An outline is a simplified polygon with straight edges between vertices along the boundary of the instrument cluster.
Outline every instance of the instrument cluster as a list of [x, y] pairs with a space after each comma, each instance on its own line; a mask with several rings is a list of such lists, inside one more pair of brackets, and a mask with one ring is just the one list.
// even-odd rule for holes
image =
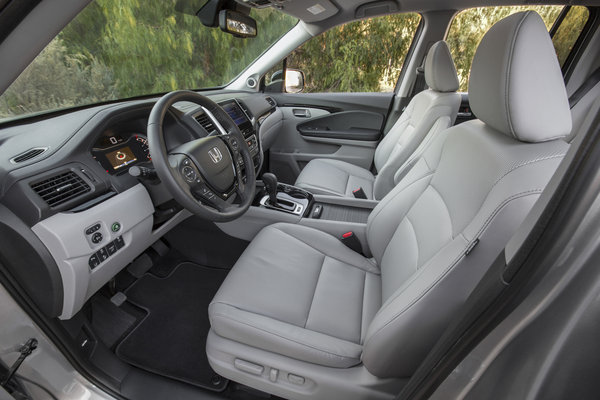
[[143, 134], [133, 132], [121, 134], [110, 131], [106, 131], [96, 142], [92, 149], [92, 155], [97, 162], [106, 170], [106, 172], [112, 175], [125, 173], [131, 166], [151, 162], [147, 137]]

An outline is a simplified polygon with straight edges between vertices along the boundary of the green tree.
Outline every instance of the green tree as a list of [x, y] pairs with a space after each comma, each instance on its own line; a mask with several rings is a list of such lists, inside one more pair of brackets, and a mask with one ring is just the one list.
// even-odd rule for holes
[[76, 55], [69, 55], [61, 40], [53, 40], [0, 98], [0, 118], [85, 104], [93, 103], [116, 97], [117, 91], [112, 73], [108, 68], [93, 57], [86, 57], [80, 54]]
[[420, 15], [413, 13], [406, 13], [363, 20], [336, 27], [319, 36], [311, 39], [291, 54], [288, 58], [288, 67], [303, 70], [306, 75], [305, 92], [363, 92], [391, 90], [396, 82], [420, 20]]
[[[467, 91], [469, 75], [473, 58], [476, 50], [485, 33], [498, 21], [514, 13], [530, 10], [536, 11], [544, 21], [549, 31], [564, 7], [562, 6], [504, 6], [502, 7], [484, 7], [468, 9], [459, 13], [452, 21], [446, 40], [453, 56], [460, 82], [460, 91]], [[587, 9], [583, 7], [572, 7], [576, 17], [565, 21], [555, 36], [553, 41], [562, 64], [570, 52], [587, 19]]]

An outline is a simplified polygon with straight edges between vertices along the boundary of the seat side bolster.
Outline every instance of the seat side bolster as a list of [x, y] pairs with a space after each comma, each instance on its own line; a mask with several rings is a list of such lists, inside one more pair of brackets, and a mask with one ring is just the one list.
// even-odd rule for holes
[[209, 307], [209, 313], [212, 327], [218, 335], [232, 340], [279, 354], [284, 354], [296, 359], [321, 365], [338, 368], [347, 368], [359, 364], [362, 351], [362, 345], [329, 336], [321, 333], [312, 331], [257, 314], [245, 311], [221, 302], [212, 302]]

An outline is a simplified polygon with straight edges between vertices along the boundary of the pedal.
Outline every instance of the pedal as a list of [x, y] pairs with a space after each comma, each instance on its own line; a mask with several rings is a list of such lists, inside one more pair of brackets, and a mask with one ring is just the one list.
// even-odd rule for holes
[[129, 266], [127, 270], [130, 274], [137, 278], [141, 277], [153, 266], [153, 262], [151, 258], [148, 254], [144, 253], [133, 261]]
[[151, 246], [153, 250], [155, 250], [159, 255], [159, 256], [163, 257], [168, 254], [168, 253], [170, 249], [168, 246], [163, 240], [160, 239], [157, 241]]
[[115, 306], [119, 307], [127, 300], [127, 296], [122, 292], [117, 292], [116, 294], [112, 296], [110, 300]]

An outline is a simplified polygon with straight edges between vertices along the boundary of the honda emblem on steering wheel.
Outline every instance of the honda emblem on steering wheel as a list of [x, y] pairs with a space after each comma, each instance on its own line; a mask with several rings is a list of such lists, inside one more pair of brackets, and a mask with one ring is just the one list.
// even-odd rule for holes
[[221, 161], [223, 157], [221, 152], [217, 147], [213, 147], [212, 149], [208, 151], [208, 153], [210, 157], [215, 164], [220, 162]]

